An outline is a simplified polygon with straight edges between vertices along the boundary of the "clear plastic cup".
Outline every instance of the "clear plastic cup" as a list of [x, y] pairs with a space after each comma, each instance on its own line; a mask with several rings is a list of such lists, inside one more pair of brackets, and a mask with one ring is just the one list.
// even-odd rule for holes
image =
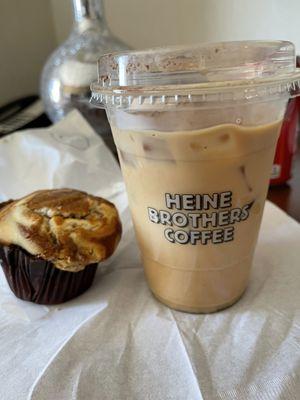
[[92, 102], [107, 111], [127, 188], [129, 203], [148, 283], [154, 295], [162, 302], [175, 309], [191, 312], [212, 312], [226, 307], [237, 301], [246, 289], [262, 216], [278, 134], [288, 99], [298, 93], [300, 74], [296, 68], [294, 46], [289, 42], [251, 42], [208, 43], [190, 47], [174, 47], [106, 55], [100, 58], [98, 65], [99, 79], [92, 86]]

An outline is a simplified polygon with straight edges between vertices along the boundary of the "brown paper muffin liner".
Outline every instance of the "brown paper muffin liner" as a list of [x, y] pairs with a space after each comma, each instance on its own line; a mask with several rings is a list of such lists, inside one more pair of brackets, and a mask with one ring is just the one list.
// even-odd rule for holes
[[77, 272], [64, 271], [57, 268], [50, 262], [33, 256], [18, 246], [13, 245], [9, 246], [0, 246], [0, 262], [9, 285], [14, 294], [20, 299], [40, 304], [51, 305], [65, 302], [78, 296], [87, 290], [93, 282], [98, 264], [91, 264], [86, 266], [84, 270]]

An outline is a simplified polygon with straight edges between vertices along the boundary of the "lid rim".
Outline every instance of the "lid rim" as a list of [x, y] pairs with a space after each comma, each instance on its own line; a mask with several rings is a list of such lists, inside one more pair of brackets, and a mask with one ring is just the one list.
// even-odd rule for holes
[[243, 80], [204, 82], [188, 84], [145, 86], [123, 86], [119, 85], [114, 87], [110, 86], [103, 86], [97, 81], [93, 82], [90, 87], [92, 92], [95, 93], [111, 95], [115, 94], [120, 95], [140, 95], [143, 93], [145, 96], [153, 94], [162, 94], [160, 93], [168, 94], [198, 92], [196, 93], [210, 92], [223, 92], [235, 89], [244, 89], [246, 90], [250, 88], [254, 89], [263, 86], [268, 87], [280, 84], [285, 84], [292, 87], [293, 85], [300, 86], [300, 68], [297, 68], [295, 73], [285, 75], [281, 77], [277, 75], [276, 78], [259, 78]]

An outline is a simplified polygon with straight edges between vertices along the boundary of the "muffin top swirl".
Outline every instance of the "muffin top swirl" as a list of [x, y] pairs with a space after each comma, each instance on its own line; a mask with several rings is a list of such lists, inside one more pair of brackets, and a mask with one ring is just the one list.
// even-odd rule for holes
[[117, 210], [113, 204], [102, 198], [90, 195], [81, 191], [70, 189], [54, 189], [37, 191], [18, 200], [13, 200], [0, 204], [0, 245], [17, 245], [33, 255], [52, 262], [57, 268], [68, 271], [76, 272], [84, 269], [87, 265], [102, 261], [112, 254], [120, 241], [121, 233], [121, 224]]

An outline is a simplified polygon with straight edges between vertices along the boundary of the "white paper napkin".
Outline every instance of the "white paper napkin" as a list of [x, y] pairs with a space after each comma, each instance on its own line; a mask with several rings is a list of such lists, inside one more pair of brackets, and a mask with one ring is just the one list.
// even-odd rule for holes
[[21, 196], [36, 189], [54, 187], [73, 187], [104, 196], [115, 202], [121, 213], [124, 230], [122, 242], [117, 252], [98, 272], [95, 283], [88, 292], [76, 299], [58, 307], [46, 307], [23, 302], [12, 295], [1, 273], [0, 281], [0, 399], [9, 400], [169, 400], [245, 400], [280, 400], [300, 399], [300, 225], [270, 203], [266, 204], [264, 217], [249, 287], [244, 296], [235, 306], [218, 313], [207, 315], [192, 315], [170, 310], [152, 297], [146, 284], [134, 237], [121, 175], [117, 164], [103, 144], [80, 115], [76, 111], [58, 125], [49, 129], [19, 132], [0, 141], [0, 199]]

